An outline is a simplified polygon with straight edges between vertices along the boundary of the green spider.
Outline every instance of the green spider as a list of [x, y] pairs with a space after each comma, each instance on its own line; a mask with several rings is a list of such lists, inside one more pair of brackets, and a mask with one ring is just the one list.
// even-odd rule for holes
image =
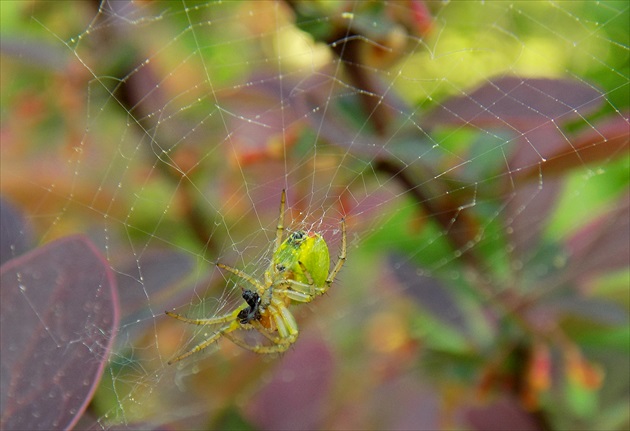
[[[167, 311], [167, 315], [187, 323], [198, 325], [223, 325], [211, 336], [187, 352], [169, 361], [168, 364], [172, 364], [206, 348], [224, 336], [239, 346], [260, 354], [285, 352], [297, 339], [299, 331], [294, 317], [288, 308], [292, 301], [306, 303], [323, 294], [330, 288], [346, 259], [346, 231], [345, 218], [341, 219], [342, 240], [337, 262], [329, 274], [330, 258], [327, 244], [320, 233], [302, 230], [291, 233], [283, 242], [285, 204], [286, 194], [284, 189], [281, 196], [280, 209], [272, 260], [261, 281], [240, 270], [221, 263], [215, 265], [244, 280], [251, 287], [243, 290], [242, 296], [245, 303], [226, 315], [204, 319], [192, 319]], [[256, 330], [272, 343], [265, 345], [261, 344], [251, 345], [231, 334], [236, 329]]]

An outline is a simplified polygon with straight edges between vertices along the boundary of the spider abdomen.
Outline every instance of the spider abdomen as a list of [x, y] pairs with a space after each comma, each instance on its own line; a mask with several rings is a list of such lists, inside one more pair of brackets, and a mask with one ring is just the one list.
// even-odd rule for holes
[[274, 256], [274, 264], [277, 269], [282, 269], [282, 277], [286, 279], [292, 279], [306, 284], [310, 283], [299, 262], [301, 262], [308, 272], [312, 280], [314, 285], [320, 287], [324, 285], [329, 272], [330, 260], [328, 248], [324, 239], [319, 233], [311, 232], [297, 231], [290, 235], [279, 247]]

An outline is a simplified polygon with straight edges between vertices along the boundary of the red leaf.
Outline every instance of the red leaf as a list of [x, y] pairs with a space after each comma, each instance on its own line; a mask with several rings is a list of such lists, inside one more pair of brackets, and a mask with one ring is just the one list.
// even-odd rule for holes
[[532, 348], [528, 359], [527, 370], [527, 376], [524, 383], [525, 385], [521, 393], [521, 402], [530, 412], [539, 408], [541, 394], [549, 390], [551, 386], [552, 376], [552, 359], [550, 349], [546, 344], [540, 343], [535, 343]]

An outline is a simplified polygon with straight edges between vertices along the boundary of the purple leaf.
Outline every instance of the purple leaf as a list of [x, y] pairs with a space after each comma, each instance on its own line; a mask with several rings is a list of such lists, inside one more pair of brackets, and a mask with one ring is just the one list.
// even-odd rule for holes
[[179, 295], [173, 295], [173, 289], [174, 285], [183, 281], [193, 269], [194, 263], [191, 255], [168, 250], [147, 250], [138, 259], [129, 259], [121, 265], [116, 266], [116, 277], [120, 298], [121, 316], [119, 338], [123, 343], [128, 343], [145, 333], [146, 329], [154, 325], [154, 316], [162, 314], [164, 309], [169, 309], [182, 302], [183, 298]]
[[[348, 114], [341, 110], [338, 103], [331, 103], [331, 93], [340, 100], [349, 97], [346, 89], [337, 86], [337, 81], [329, 79], [325, 74], [318, 74], [302, 82], [292, 92], [291, 105], [297, 113], [299, 118], [306, 118], [314, 131], [315, 129], [319, 138], [324, 140], [331, 144], [367, 157], [375, 157], [383, 153], [386, 141], [368, 132], [359, 129], [348, 120]], [[396, 106], [401, 111], [406, 108], [396, 100], [387, 106]], [[323, 105], [327, 109], [320, 109]]]
[[627, 267], [630, 260], [630, 202], [627, 197], [615, 208], [580, 230], [567, 241], [567, 247], [570, 253], [570, 259], [567, 267], [563, 273], [573, 281], [583, 281], [585, 277], [596, 275]]
[[533, 431], [546, 429], [542, 424], [538, 424], [533, 415], [527, 412], [514, 400], [508, 398], [484, 407], [472, 408], [465, 410], [464, 415], [473, 430], [494, 431], [516, 430], [523, 431]]
[[81, 431], [101, 431], [105, 430], [110, 431], [133, 431], [137, 430], [150, 431], [166, 431], [175, 430], [178, 429], [167, 424], [161, 424], [142, 422], [116, 423], [118, 424], [103, 423], [93, 416], [89, 410], [80, 419], [74, 428]]
[[392, 378], [386, 379], [376, 387], [369, 404], [365, 407], [370, 410], [368, 414], [371, 422], [364, 424], [365, 428], [372, 427], [376, 429], [417, 430], [439, 430], [440, 418], [440, 398], [437, 391], [427, 385], [423, 385], [416, 374], [410, 373], [406, 375], [402, 375]]
[[601, 325], [624, 325], [628, 323], [629, 317], [628, 311], [621, 304], [607, 300], [603, 300], [598, 298], [582, 297], [578, 296], [573, 292], [569, 292], [568, 295], [541, 302], [531, 311], [533, 318], [540, 321], [542, 317], [547, 321], [555, 321], [562, 318], [571, 317]]
[[529, 179], [539, 179], [541, 174], [540, 165], [548, 160], [553, 158], [555, 154], [567, 152], [569, 149], [574, 152], [571, 146], [571, 143], [558, 127], [551, 123], [547, 123], [539, 126], [524, 130], [510, 142], [510, 154], [506, 170], [508, 175], [512, 178], [519, 178], [526, 177]]
[[526, 181], [516, 185], [514, 192], [508, 199], [505, 221], [506, 227], [505, 231], [509, 238], [510, 244], [513, 248], [513, 253], [515, 257], [527, 260], [527, 253], [536, 249], [542, 232], [549, 220], [548, 216], [555, 208], [562, 184], [556, 179], [551, 179], [545, 179], [543, 183]]
[[6, 263], [0, 268], [1, 286], [0, 293], [1, 305], [0, 324], [1, 343], [0, 386], [2, 395], [0, 424], [2, 429], [27, 429], [32, 430], [69, 429], [76, 423], [89, 402], [105, 366], [118, 322], [118, 310], [114, 276], [109, 265], [88, 239], [82, 236], [73, 236], [56, 241]]
[[563, 79], [537, 79], [513, 77], [503, 77], [489, 81], [469, 94], [446, 100], [427, 116], [423, 123], [432, 127], [437, 124], [469, 125], [482, 127], [491, 126], [506, 126], [509, 130], [524, 131], [536, 125], [548, 124], [553, 121], [556, 125], [578, 119], [596, 111], [604, 103], [604, 98], [598, 90], [591, 86], [579, 81]]
[[247, 417], [261, 429], [277, 429], [306, 430], [321, 428], [322, 424], [322, 415], [331, 387], [334, 369], [333, 358], [327, 346], [320, 342], [315, 342], [307, 338], [300, 340], [295, 349], [286, 354], [282, 362], [277, 369], [278, 371], [269, 384], [261, 390], [247, 406]]
[[30, 227], [19, 210], [5, 200], [0, 198], [0, 264], [3, 264], [10, 259], [20, 255], [31, 248], [32, 241]]
[[558, 133], [549, 133], [542, 139], [537, 139], [528, 138], [528, 145], [520, 145], [515, 155], [510, 162], [510, 170], [521, 178], [537, 179], [542, 173], [547, 176], [551, 174], [561, 174], [576, 167], [581, 167], [590, 163], [608, 161], [626, 154], [630, 141], [630, 121], [627, 117], [619, 117], [609, 118], [595, 123], [573, 135], [568, 136]]
[[423, 274], [419, 271], [420, 268], [416, 267], [407, 260], [395, 255], [390, 255], [388, 261], [393, 270], [394, 275], [402, 285], [406, 287], [409, 295], [413, 299], [436, 318], [454, 328], [463, 334], [468, 334], [470, 327], [463, 312], [453, 296], [447, 286], [437, 279]]
[[615, 154], [623, 154], [622, 149], [628, 145], [628, 120], [619, 116], [600, 125], [591, 125], [588, 131], [571, 138], [559, 127], [567, 122], [583, 119], [601, 106], [604, 98], [598, 90], [579, 81], [544, 79], [528, 79], [513, 77], [505, 77], [492, 81], [469, 94], [447, 100], [426, 116], [424, 123], [428, 129], [440, 124], [504, 129], [513, 133], [515, 138], [508, 143], [512, 149], [507, 169], [511, 177], [539, 179], [542, 164], [545, 173], [558, 172], [596, 160], [609, 159]]
[[[419, 377], [416, 370], [403, 373], [380, 372], [375, 373], [368, 371], [368, 376], [361, 381], [353, 382], [353, 386], [346, 388], [353, 396], [339, 399], [335, 407], [335, 414], [327, 424], [326, 429], [365, 430], [369, 429], [376, 430], [436, 430], [445, 429], [439, 425], [444, 422], [441, 416], [443, 402], [440, 391], [424, 382]], [[365, 370], [373, 370], [369, 367]]]
[[16, 58], [23, 62], [46, 71], [61, 73], [67, 70], [68, 64], [68, 51], [60, 48], [57, 44], [46, 43], [43, 39], [32, 39], [30, 40], [23, 36], [17, 37], [12, 37], [8, 34], [3, 36], [0, 46], [0, 50], [3, 56], [12, 57]]
[[248, 86], [241, 91], [231, 94], [221, 102], [231, 114], [227, 118], [229, 128], [232, 132], [229, 138], [236, 154], [242, 162], [255, 162], [266, 157], [278, 158], [282, 145], [293, 146], [298, 135], [298, 130], [304, 126], [304, 122], [297, 116], [298, 112], [293, 109], [287, 109], [283, 96], [290, 93], [291, 89], [285, 79], [278, 82], [263, 75], [256, 75]]

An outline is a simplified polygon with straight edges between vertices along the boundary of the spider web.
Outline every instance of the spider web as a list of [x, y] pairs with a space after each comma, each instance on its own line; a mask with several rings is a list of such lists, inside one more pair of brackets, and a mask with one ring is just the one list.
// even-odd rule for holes
[[[526, 292], [569, 257], [553, 245], [618, 208], [627, 209], [627, 142], [617, 136], [628, 127], [628, 4], [624, 2], [214, 2], [106, 1], [98, 6], [85, 2], [56, 5], [35, 2], [19, 11], [29, 16], [33, 40], [46, 41], [49, 51], [28, 47], [29, 56], [52, 71], [34, 91], [16, 75], [2, 79], [22, 91], [60, 92], [48, 107], [58, 124], [34, 133], [24, 119], [4, 128], [3, 193], [22, 203], [42, 243], [80, 230], [97, 243], [117, 276], [122, 320], [103, 380], [92, 408], [99, 427], [176, 424], [181, 427], [221, 426], [234, 409], [262, 428], [282, 422], [302, 427], [392, 427], [418, 424], [391, 405], [383, 424], [363, 418], [341, 419], [351, 404], [351, 387], [362, 374], [389, 372], [363, 358], [395, 351], [400, 362], [402, 338], [424, 337], [442, 322], [487, 341], [491, 331], [483, 325], [468, 329], [472, 303], [491, 304], [511, 288]], [[327, 376], [326, 391], [336, 393], [339, 410], [320, 404], [263, 414], [263, 394], [272, 394], [278, 374], [291, 381], [280, 359], [255, 356], [224, 340], [174, 366], [165, 363], [211, 334], [212, 328], [193, 327], [163, 316], [166, 309], [191, 317], [211, 317], [229, 312], [241, 303], [242, 282], [213, 266], [220, 261], [260, 278], [268, 266], [275, 236], [281, 189], [287, 189], [286, 232], [302, 229], [320, 232], [327, 241], [334, 265], [340, 246], [340, 219], [346, 217], [348, 228], [348, 261], [328, 294], [308, 305], [294, 307], [306, 353], [291, 351], [281, 359], [313, 353], [318, 362], [345, 376]], [[39, 158], [25, 157], [10, 144], [30, 139]], [[413, 320], [409, 304], [434, 310], [436, 317]], [[544, 294], [563, 288], [567, 275], [546, 283]], [[570, 267], [576, 272], [607, 267], [595, 258], [590, 267]], [[453, 284], [461, 298], [455, 300], [444, 285]], [[333, 419], [318, 423], [315, 412]], [[433, 293], [418, 288], [422, 279]]]

